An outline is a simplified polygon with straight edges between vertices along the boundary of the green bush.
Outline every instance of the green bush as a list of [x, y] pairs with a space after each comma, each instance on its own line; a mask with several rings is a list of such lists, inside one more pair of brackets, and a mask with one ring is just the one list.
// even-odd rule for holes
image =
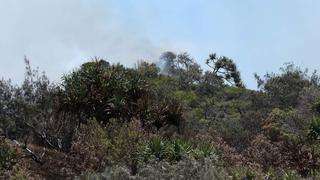
[[154, 159], [158, 161], [162, 161], [163, 160], [171, 162], [175, 161], [179, 161], [183, 159], [185, 157], [189, 157], [197, 159], [208, 158], [214, 157], [215, 153], [213, 146], [209, 144], [201, 144], [197, 146], [192, 144], [190, 141], [181, 139], [170, 140], [166, 140], [160, 137], [161, 136], [156, 136], [147, 144], [140, 149], [140, 155], [142, 160], [146, 162], [147, 162]]
[[192, 91], [184, 91], [180, 90], [175, 92], [175, 96], [179, 102], [181, 102], [186, 106], [192, 106], [196, 100], [197, 99], [197, 95]]
[[17, 162], [17, 150], [11, 147], [6, 143], [4, 139], [0, 139], [0, 170], [10, 170]]
[[200, 159], [208, 157], [213, 157], [215, 154], [215, 150], [213, 146], [214, 145], [208, 144], [200, 144], [199, 146], [192, 151], [193, 155], [196, 159]]
[[319, 140], [320, 136], [320, 118], [314, 118], [309, 128], [309, 132], [308, 134], [309, 140], [316, 141], [314, 140]]
[[286, 180], [296, 180], [300, 179], [298, 175], [294, 172], [292, 171], [287, 171], [289, 172], [285, 172], [283, 179]]

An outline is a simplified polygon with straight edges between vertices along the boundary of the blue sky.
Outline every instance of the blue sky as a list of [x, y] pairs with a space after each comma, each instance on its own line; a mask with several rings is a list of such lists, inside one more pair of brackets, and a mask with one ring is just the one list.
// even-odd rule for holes
[[[0, 25], [5, 28], [0, 31], [0, 53], [4, 59], [0, 59], [0, 70], [3, 76], [19, 80], [17, 71], [23, 71], [23, 55], [27, 55], [35, 66], [39, 66], [46, 71], [49, 76], [55, 79], [78, 65], [93, 56], [105, 57], [114, 62], [120, 62], [131, 66], [138, 58], [156, 60], [160, 53], [167, 50], [178, 52], [188, 51], [201, 65], [209, 54], [213, 52], [233, 58], [238, 65], [246, 85], [250, 88], [255, 88], [256, 84], [253, 77], [253, 73], [265, 74], [272, 71], [277, 72], [280, 66], [286, 62], [293, 62], [298, 65], [312, 70], [320, 68], [319, 54], [320, 48], [320, 1], [314, 0], [202, 0], [195, 1], [179, 0], [164, 0], [160, 1], [142, 0], [105, 0], [79, 1], [75, 0], [65, 1], [61, 0], [53, 1], [45, 1], [35, 0], [25, 1], [14, 0], [10, 2], [0, 1]], [[9, 70], [3, 66], [11, 66], [15, 71]]]

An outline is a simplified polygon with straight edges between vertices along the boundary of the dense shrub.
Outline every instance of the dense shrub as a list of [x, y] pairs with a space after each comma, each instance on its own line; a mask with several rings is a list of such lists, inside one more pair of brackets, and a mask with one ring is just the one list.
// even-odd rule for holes
[[[0, 142], [0, 169], [1, 171], [6, 170], [10, 170], [17, 162], [18, 155], [17, 150], [12, 147], [6, 143], [4, 138], [1, 137]], [[0, 174], [1, 176], [1, 172]]]
[[258, 87], [262, 90], [266, 92], [271, 96], [274, 106], [278, 107], [282, 107], [286, 108], [291, 106], [292, 107], [296, 106], [299, 95], [303, 88], [311, 86], [311, 80], [307, 74], [307, 70], [302, 70], [298, 67], [294, 66], [294, 64], [290, 63], [283, 66], [285, 67], [280, 68], [282, 74], [278, 74], [270, 73], [266, 74], [263, 79], [256, 75], [258, 82]]
[[80, 180], [85, 179], [133, 179], [137, 180], [148, 179], [154, 180], [159, 179], [175, 179], [179, 180], [188, 179], [201, 179], [208, 180], [215, 179], [219, 180], [232, 179], [232, 178], [224, 168], [215, 165], [213, 160], [207, 159], [200, 161], [191, 158], [187, 158], [176, 163], [172, 164], [165, 161], [156, 162], [151, 164], [146, 165], [140, 169], [136, 175], [130, 175], [130, 171], [125, 167], [119, 166], [115, 166], [106, 168], [105, 172], [97, 174], [87, 173], [75, 178]]
[[28, 60], [25, 58], [26, 68], [25, 78], [21, 86], [14, 85], [9, 81], [0, 80], [0, 127], [3, 131], [2, 134], [8, 138], [15, 139], [23, 142], [27, 139], [33, 143], [37, 143], [44, 144], [51, 148], [63, 149], [70, 145], [70, 136], [72, 136], [73, 128], [65, 118], [61, 118], [66, 115], [60, 115], [57, 110], [56, 97], [58, 87], [50, 82], [44, 73], [40, 74], [38, 69], [32, 69]]
[[288, 111], [277, 109], [277, 108], [272, 111], [264, 121], [263, 124], [263, 129], [266, 135], [267, 136], [273, 141], [277, 141], [286, 139], [289, 140], [294, 140], [300, 137], [298, 136], [300, 135], [305, 135], [306, 131], [308, 127], [309, 121], [305, 119], [295, 110], [286, 110]]
[[314, 118], [310, 125], [308, 135], [310, 140], [315, 141], [315, 140], [319, 140], [320, 136], [320, 118]]
[[216, 158], [216, 154], [214, 149], [212, 145], [208, 144], [200, 144], [197, 146], [194, 145], [190, 142], [186, 140], [179, 139], [171, 140], [165, 140], [158, 136], [155, 136], [149, 143], [142, 147], [140, 151], [140, 155], [143, 161], [147, 162], [151, 160], [156, 160], [160, 161], [165, 160], [170, 162], [175, 161], [179, 161], [183, 159], [185, 157], [192, 157], [196, 159], [211, 158]]
[[261, 164], [265, 170], [269, 169], [271, 167], [277, 167], [279, 168], [284, 165], [286, 157], [285, 158], [286, 155], [281, 152], [282, 150], [280, 145], [279, 147], [279, 144], [272, 143], [272, 141], [271, 141], [262, 135], [258, 135], [251, 143], [250, 147], [247, 150], [247, 156], [254, 162]]

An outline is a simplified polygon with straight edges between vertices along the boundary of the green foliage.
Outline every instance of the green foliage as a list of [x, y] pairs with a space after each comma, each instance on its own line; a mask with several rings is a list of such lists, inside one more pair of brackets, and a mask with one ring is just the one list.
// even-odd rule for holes
[[312, 108], [318, 113], [320, 114], [320, 101], [316, 101], [318, 102], [314, 103]]
[[110, 142], [108, 153], [110, 153], [108, 156], [110, 157], [112, 161], [117, 162], [125, 161], [127, 163], [134, 163], [131, 161], [137, 161], [137, 159], [138, 151], [140, 147], [144, 142], [146, 137], [141, 130], [137, 124], [138, 122], [131, 122], [130, 124], [126, 123], [122, 124], [113, 119], [111, 123], [112, 124], [107, 125], [106, 128], [107, 135]]
[[236, 167], [231, 168], [231, 172], [232, 178], [234, 180], [240, 180], [244, 179], [249, 180], [259, 179], [262, 177], [257, 176], [257, 172], [255, 172], [255, 170], [245, 167], [236, 166]]
[[212, 68], [213, 73], [218, 77], [219, 77], [232, 85], [234, 85], [238, 87], [244, 87], [243, 83], [240, 76], [240, 72], [237, 69], [237, 67], [233, 60], [225, 56], [219, 57], [218, 58], [216, 54], [210, 54], [208, 59], [206, 60], [206, 64], [211, 68]]
[[119, 118], [128, 121], [139, 108], [137, 105], [139, 100], [143, 98], [146, 93], [146, 85], [145, 81], [138, 72], [131, 69], [126, 68], [121, 65], [111, 65], [107, 62], [103, 60], [96, 60], [95, 61], [83, 64], [80, 69], [75, 71], [68, 75], [64, 76], [62, 85], [64, 91], [62, 91], [62, 100], [64, 110], [68, 110], [83, 116], [82, 120], [85, 121], [87, 118], [94, 117], [100, 122], [106, 123], [111, 118]]
[[179, 139], [173, 140], [165, 140], [162, 138], [158, 136], [156, 136], [147, 144], [142, 148], [140, 153], [143, 160], [143, 161], [147, 162], [153, 159], [154, 158], [159, 161], [165, 160], [170, 162], [173, 161], [179, 161], [184, 157], [192, 157], [198, 159], [208, 158], [212, 158], [215, 154], [213, 146], [209, 144], [201, 144], [198, 146], [193, 145], [192, 143], [186, 140]]
[[206, 71], [202, 76], [198, 87], [197, 90], [200, 95], [212, 96], [216, 96], [221, 95], [222, 89], [224, 86], [224, 81], [218, 76], [212, 72], [208, 71]]
[[228, 87], [224, 87], [224, 92], [228, 97], [229, 98], [237, 98], [237, 97], [239, 98], [240, 97], [248, 91], [247, 89], [239, 87], [227, 86]]
[[287, 171], [284, 175], [284, 180], [295, 180], [299, 179], [298, 175], [294, 172], [290, 171], [288, 173]]
[[165, 61], [165, 65], [164, 69], [165, 73], [166, 74], [177, 79], [179, 83], [179, 87], [182, 89], [189, 90], [193, 88], [195, 84], [199, 83], [201, 78], [202, 70], [200, 67], [190, 55], [186, 53], [182, 53], [177, 55], [171, 52], [166, 52], [162, 54], [161, 59]]
[[148, 63], [144, 61], [141, 61], [137, 63], [137, 67], [136, 68], [139, 73], [142, 77], [149, 78], [156, 78], [158, 75], [160, 71], [160, 69], [155, 65], [157, 64], [152, 63]]
[[[101, 58], [81, 65], [81, 67], [63, 76], [61, 85], [52, 85], [45, 75], [40, 75], [37, 69], [33, 70], [26, 58], [26, 76], [22, 86], [14, 85], [9, 81], [0, 80], [0, 134], [22, 142], [31, 136], [28, 147], [33, 147], [37, 150], [49, 147], [48, 152], [45, 156], [46, 160], [55, 159], [61, 171], [75, 171], [69, 174], [79, 174], [81, 170], [94, 171], [101, 170], [106, 168], [106, 172], [93, 177], [120, 179], [147, 179], [160, 177], [166, 179], [230, 179], [232, 174], [234, 179], [292, 178], [290, 171], [305, 177], [316, 174], [320, 166], [319, 162], [320, 104], [319, 76], [315, 73], [311, 76], [291, 64], [282, 69], [280, 74], [269, 73], [262, 79], [256, 75], [260, 91], [245, 89], [236, 65], [232, 59], [225, 57], [218, 57], [214, 54], [210, 55], [206, 63], [212, 69], [204, 73], [197, 62], [187, 53], [178, 54], [167, 52], [160, 58], [165, 61], [163, 66], [157, 67], [155, 63], [138, 62], [136, 68], [130, 68], [117, 64], [111, 64]], [[0, 168], [10, 168], [15, 164], [16, 159], [15, 150], [3, 143], [0, 146]], [[61, 153], [65, 158], [52, 158], [51, 148], [58, 149], [53, 153]], [[16, 179], [23, 178], [24, 173], [17, 173]], [[80, 161], [78, 166], [68, 161]], [[62, 152], [61, 146], [70, 148]], [[283, 177], [284, 168], [288, 173]], [[266, 172], [270, 169], [275, 170], [271, 173]], [[216, 162], [222, 169], [217, 169]], [[57, 144], [60, 148], [54, 148]]]
[[104, 168], [106, 164], [113, 165], [124, 164], [129, 167], [133, 175], [137, 170], [139, 155], [138, 157], [139, 148], [145, 143], [146, 135], [139, 128], [139, 122], [122, 123], [115, 119], [111, 119], [109, 123], [106, 125], [101, 126], [97, 121], [93, 120], [88, 121], [88, 124], [82, 124], [80, 127], [79, 133], [77, 134], [80, 141], [74, 143], [73, 148], [73, 152], [77, 152], [84, 155], [87, 161], [87, 164], [94, 162], [94, 160], [98, 160], [98, 163], [91, 165], [94, 166], [99, 165], [98, 169]]
[[320, 118], [314, 118], [311, 123], [311, 124], [309, 128], [308, 136], [311, 141], [319, 140], [320, 136]]
[[150, 180], [165, 179], [183, 180], [186, 179], [199, 179], [210, 180], [214, 179], [219, 180], [231, 180], [231, 178], [227, 171], [222, 167], [216, 166], [214, 161], [210, 160], [199, 161], [191, 158], [187, 158], [175, 163], [170, 163], [163, 161], [153, 163], [145, 166], [140, 169], [136, 175], [131, 175], [128, 169], [122, 166], [117, 166], [107, 167], [105, 171], [101, 173], [86, 173], [76, 178], [77, 180], [84, 179], [120, 179], [139, 180], [152, 179]]
[[10, 180], [27, 180], [29, 179], [25, 176], [27, 175], [25, 175], [21, 172], [20, 171], [16, 172], [12, 177], [11, 175]]
[[303, 119], [296, 110], [288, 110], [286, 111], [275, 108], [268, 116], [264, 121], [263, 128], [264, 129], [266, 134], [271, 140], [276, 141], [283, 139], [293, 140], [297, 139], [299, 135], [303, 136], [304, 135], [307, 128], [308, 121], [303, 120]]
[[199, 144], [197, 148], [192, 151], [193, 155], [196, 159], [202, 159], [207, 157], [211, 157], [215, 156], [215, 149], [212, 144]]
[[174, 94], [178, 89], [178, 81], [174, 78], [168, 76], [162, 75], [160, 75], [157, 77], [149, 80], [149, 84], [150, 86], [155, 92], [156, 93], [160, 95], [164, 94], [168, 96], [173, 96]]
[[143, 157], [147, 160], [149, 157], [153, 156], [158, 159], [161, 160], [163, 160], [165, 158], [166, 150], [166, 145], [161, 138], [161, 137], [156, 136], [158, 137], [153, 138], [150, 142], [150, 143], [146, 145], [142, 152]]
[[[24, 141], [27, 137], [31, 137], [32, 143], [39, 143], [48, 145], [49, 142], [59, 149], [67, 149], [71, 143], [70, 140], [74, 129], [69, 121], [61, 117], [67, 117], [67, 115], [60, 114], [57, 107], [56, 96], [58, 91], [58, 87], [50, 82], [44, 73], [40, 74], [38, 69], [32, 69], [29, 60], [25, 58], [26, 69], [25, 78], [21, 85], [14, 85], [9, 81], [0, 80], [0, 128], [4, 131], [0, 133], [8, 138]], [[60, 141], [61, 146], [58, 148], [58, 141]]]
[[274, 105], [286, 108], [295, 106], [297, 103], [298, 97], [303, 88], [308, 87], [311, 85], [310, 79], [307, 75], [307, 70], [303, 71], [298, 67], [294, 66], [295, 65], [290, 63], [285, 65], [285, 67], [281, 68], [281, 74], [276, 74], [272, 73], [270, 74], [266, 74], [262, 80], [258, 75], [255, 75], [258, 82], [258, 87], [262, 90], [268, 93], [272, 99]]
[[179, 102], [181, 102], [186, 106], [192, 106], [195, 102], [197, 100], [197, 96], [194, 92], [190, 91], [182, 91], [180, 90], [175, 92], [175, 96]]
[[18, 155], [17, 154], [17, 150], [11, 147], [7, 144], [3, 138], [1, 138], [0, 141], [0, 170], [10, 170], [17, 162]]

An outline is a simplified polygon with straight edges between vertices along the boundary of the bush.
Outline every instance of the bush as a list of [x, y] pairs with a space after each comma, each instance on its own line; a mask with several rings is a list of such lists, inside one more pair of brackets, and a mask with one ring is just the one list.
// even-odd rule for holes
[[300, 135], [301, 136], [304, 136], [308, 127], [308, 120], [304, 119], [302, 116], [298, 111], [294, 109], [290, 110], [283, 110], [276, 108], [272, 110], [272, 111], [268, 116], [263, 122], [263, 126], [264, 134], [273, 141], [277, 141], [284, 140], [294, 141], [298, 139]]
[[169, 163], [165, 161], [156, 162], [151, 164], [146, 165], [140, 169], [138, 171], [136, 175], [130, 175], [130, 171], [126, 167], [120, 166], [107, 167], [103, 173], [93, 174], [95, 173], [85, 173], [80, 176], [76, 178], [77, 180], [92, 179], [118, 179], [139, 180], [152, 179], [150, 180], [167, 179], [183, 180], [186, 179], [199, 179], [210, 180], [215, 179], [220, 180], [233, 179], [223, 167], [215, 166], [215, 160], [206, 159], [202, 161], [198, 161], [192, 158], [186, 158], [176, 163]]
[[215, 157], [215, 152], [213, 146], [209, 144], [200, 144], [197, 146], [193, 145], [190, 141], [180, 139], [170, 140], [166, 140], [158, 136], [156, 136], [147, 144], [141, 148], [140, 153], [141, 159], [145, 162], [151, 161], [153, 160], [160, 161], [164, 160], [170, 162], [180, 161], [181, 160], [185, 157], [189, 157], [197, 159], [211, 158]]
[[10, 170], [17, 162], [18, 155], [17, 154], [17, 150], [13, 148], [6, 143], [4, 138], [1, 138], [0, 141], [0, 170]]
[[71, 150], [71, 154], [76, 158], [81, 160], [79, 163], [81, 168], [83, 168], [82, 171], [88, 171], [88, 172], [104, 170], [106, 166], [119, 166], [117, 165], [125, 166], [130, 169], [130, 174], [135, 174], [137, 170], [138, 166], [138, 151], [142, 144], [144, 144], [145, 140], [149, 135], [143, 133], [137, 124], [133, 121], [129, 123], [122, 123], [115, 119], [111, 119], [108, 125], [99, 124], [96, 120], [92, 119], [93, 120], [89, 120], [87, 124], [81, 124], [79, 129], [75, 136]]
[[280, 68], [282, 74], [278, 74], [270, 73], [266, 74], [264, 79], [260, 79], [260, 77], [256, 75], [258, 82], [258, 87], [262, 90], [269, 94], [275, 107], [284, 107], [282, 108], [294, 107], [297, 105], [298, 101], [297, 102], [300, 92], [306, 87], [310, 87], [312, 83], [310, 79], [307, 74], [307, 70], [302, 70], [298, 67], [291, 63], [287, 63], [284, 67]]
[[313, 141], [318, 140], [319, 140], [320, 136], [320, 118], [314, 118], [310, 125], [308, 134], [309, 140]]

